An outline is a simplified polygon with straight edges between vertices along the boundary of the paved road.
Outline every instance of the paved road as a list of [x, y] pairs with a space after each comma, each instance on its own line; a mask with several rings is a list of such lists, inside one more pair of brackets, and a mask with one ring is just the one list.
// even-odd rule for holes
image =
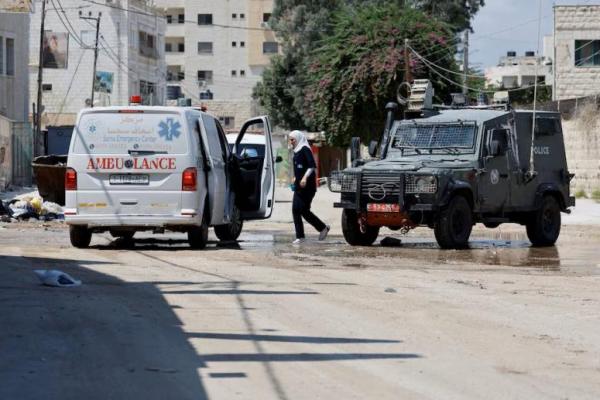
[[[211, 243], [206, 251], [190, 251], [181, 235], [140, 235], [131, 249], [105, 235], [95, 236], [91, 250], [71, 249], [65, 228], [59, 224], [26, 223], [5, 225], [0, 233], [0, 399], [328, 399], [336, 397], [347, 399], [596, 399], [600, 397], [600, 262], [599, 254], [600, 234], [595, 226], [566, 224], [557, 248], [530, 249], [521, 227], [474, 231], [471, 251], [439, 251], [429, 230], [418, 230], [403, 238], [402, 247], [351, 248], [344, 243], [337, 225], [326, 244], [312, 241], [300, 248], [291, 246], [289, 203], [278, 203], [280, 209], [271, 222], [248, 224], [239, 243]], [[59, 289], [40, 286], [32, 270], [42, 268], [59, 268], [83, 280], [80, 288]], [[338, 217], [317, 207], [333, 223]]]

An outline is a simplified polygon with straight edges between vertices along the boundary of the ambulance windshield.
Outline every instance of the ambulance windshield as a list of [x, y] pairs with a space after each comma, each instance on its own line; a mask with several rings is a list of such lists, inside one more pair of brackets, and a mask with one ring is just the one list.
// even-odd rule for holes
[[124, 112], [112, 111], [108, 112], [88, 113], [83, 115], [74, 131], [75, 139], [74, 154], [118, 154], [129, 155], [133, 153], [144, 154], [187, 154], [188, 141], [184, 124], [182, 119], [178, 113], [134, 112]]

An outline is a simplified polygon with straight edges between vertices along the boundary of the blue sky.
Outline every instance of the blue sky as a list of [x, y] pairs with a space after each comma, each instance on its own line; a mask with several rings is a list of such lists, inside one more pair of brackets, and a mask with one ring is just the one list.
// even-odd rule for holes
[[[486, 0], [486, 5], [482, 8], [473, 21], [473, 28], [475, 32], [470, 38], [470, 64], [481, 69], [497, 64], [499, 57], [505, 55], [507, 51], [512, 50], [517, 51], [518, 55], [522, 55], [527, 50], [537, 51], [537, 41], [539, 6], [539, 0]], [[600, 0], [542, 0], [542, 18], [541, 29], [542, 35], [552, 34], [553, 28], [553, 5], [600, 5]], [[540, 42], [540, 52], [544, 51]]]

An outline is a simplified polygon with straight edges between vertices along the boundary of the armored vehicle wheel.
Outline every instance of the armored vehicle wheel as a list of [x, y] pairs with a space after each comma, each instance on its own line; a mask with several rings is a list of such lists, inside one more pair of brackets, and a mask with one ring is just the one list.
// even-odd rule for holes
[[92, 236], [92, 232], [87, 227], [83, 226], [71, 225], [69, 228], [70, 241], [73, 246], [77, 248], [87, 248], [90, 244]]
[[214, 227], [214, 231], [219, 240], [224, 241], [231, 241], [236, 240], [240, 235], [242, 231], [243, 226], [243, 222], [240, 211], [235, 205], [232, 211], [231, 223], [223, 225], [218, 225]]
[[208, 239], [208, 224], [206, 220], [207, 215], [207, 211], [203, 212], [202, 224], [199, 226], [195, 226], [191, 228], [188, 232], [188, 242], [191, 248], [196, 249], [205, 249]]
[[528, 237], [534, 246], [542, 247], [554, 245], [560, 233], [561, 223], [560, 207], [555, 197], [548, 195], [543, 198], [541, 207], [539, 208], [528, 222], [526, 226], [526, 229]]
[[357, 246], [371, 246], [376, 239], [379, 233], [379, 227], [365, 226], [363, 231], [360, 226], [356, 212], [353, 210], [344, 209], [342, 215], [342, 227], [344, 238], [350, 245]]
[[468, 242], [472, 229], [473, 223], [472, 211], [466, 199], [462, 196], [455, 196], [450, 202], [441, 212], [437, 220], [434, 225], [434, 231], [436, 239], [440, 247], [444, 249], [452, 249], [467, 248]]

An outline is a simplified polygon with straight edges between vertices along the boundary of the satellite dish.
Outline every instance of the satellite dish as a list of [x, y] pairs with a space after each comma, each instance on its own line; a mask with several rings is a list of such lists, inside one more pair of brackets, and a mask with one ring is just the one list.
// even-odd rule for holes
[[411, 95], [412, 90], [411, 86], [408, 82], [404, 82], [399, 85], [399, 86], [397, 90], [397, 98], [398, 102], [401, 106], [405, 106], [407, 105], [409, 100], [408, 100]]

